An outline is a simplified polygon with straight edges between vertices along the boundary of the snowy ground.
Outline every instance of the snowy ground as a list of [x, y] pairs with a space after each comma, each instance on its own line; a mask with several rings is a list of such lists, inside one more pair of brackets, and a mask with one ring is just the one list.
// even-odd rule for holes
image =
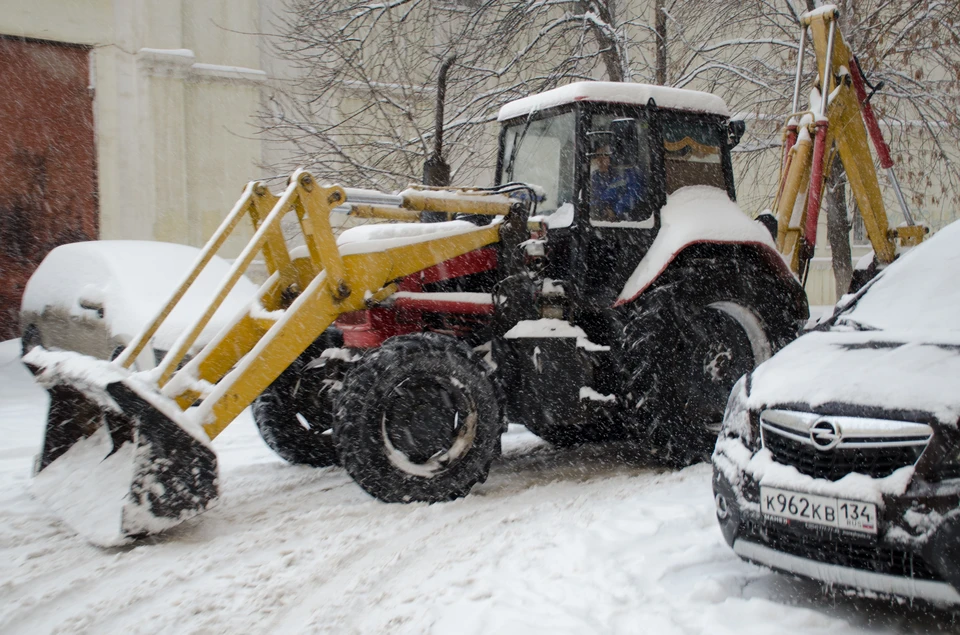
[[952, 632], [960, 627], [946, 615], [862, 599], [824, 596], [820, 587], [740, 562], [723, 542], [713, 515], [709, 467], [699, 466], [677, 473], [657, 470], [615, 448], [553, 449], [517, 426], [505, 437], [505, 457], [493, 470], [489, 481], [463, 500], [441, 505], [384, 505], [369, 498], [340, 470], [291, 467], [273, 456], [261, 442], [249, 418], [238, 420], [215, 444], [221, 459], [223, 497], [217, 508], [167, 534], [125, 549], [105, 550], [91, 547], [66, 530], [25, 492], [32, 458], [40, 445], [46, 398], [16, 360], [17, 341], [0, 345], [0, 633], [297, 633], [758, 633]]

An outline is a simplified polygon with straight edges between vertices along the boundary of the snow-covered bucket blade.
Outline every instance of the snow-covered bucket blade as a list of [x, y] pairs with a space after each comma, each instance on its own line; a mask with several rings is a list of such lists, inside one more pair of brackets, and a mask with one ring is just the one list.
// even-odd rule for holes
[[31, 490], [72, 528], [96, 545], [118, 546], [139, 537], [168, 529], [208, 508], [218, 496], [217, 459], [202, 431], [189, 429], [174, 412], [166, 412], [160, 398], [141, 386], [113, 364], [71, 353], [56, 353], [33, 350], [24, 360], [51, 398], [44, 440]]

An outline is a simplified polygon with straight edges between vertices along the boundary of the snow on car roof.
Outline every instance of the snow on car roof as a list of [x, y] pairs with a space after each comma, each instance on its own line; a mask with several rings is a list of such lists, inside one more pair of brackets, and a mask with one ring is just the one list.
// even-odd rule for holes
[[[117, 241], [77, 242], [59, 246], [49, 253], [28, 282], [23, 296], [21, 310], [42, 313], [46, 307], [59, 307], [74, 315], [83, 315], [78, 303], [81, 297], [94, 299], [104, 305], [104, 318], [112, 334], [133, 337], [162, 306], [174, 289], [184, 278], [199, 254], [198, 248], [184, 245], [150, 241]], [[155, 345], [162, 348], [168, 347], [184, 327], [203, 311], [230, 266], [224, 259], [214, 257], [154, 338]], [[204, 339], [209, 338], [241, 309], [253, 301], [258, 287], [246, 278], [241, 278], [204, 332]]]
[[714, 114], [730, 117], [730, 113], [724, 101], [718, 96], [704, 92], [638, 83], [616, 82], [587, 81], [573, 83], [507, 103], [499, 111], [498, 120], [503, 121], [548, 108], [581, 101], [642, 105], [646, 105], [652, 97], [660, 108], [685, 110]]

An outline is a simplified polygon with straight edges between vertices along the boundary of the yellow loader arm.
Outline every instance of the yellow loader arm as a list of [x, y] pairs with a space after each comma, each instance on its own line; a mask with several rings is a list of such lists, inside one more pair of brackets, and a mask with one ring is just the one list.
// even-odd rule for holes
[[[190, 275], [158, 315], [117, 360], [118, 365], [129, 367], [215, 252], [221, 247], [243, 215], [249, 214], [257, 231], [234, 264], [231, 273], [203, 314], [178, 340], [155, 371], [157, 387], [185, 410], [202, 395], [197, 385], [217, 384], [196, 412], [198, 421], [212, 440], [343, 313], [360, 310], [389, 296], [397, 289], [391, 282], [455, 257], [499, 241], [500, 224], [487, 225], [468, 232], [380, 250], [340, 255], [329, 219], [332, 209], [349, 202], [345, 190], [339, 186], [327, 187], [317, 185], [310, 174], [300, 169], [291, 176], [289, 185], [279, 198], [259, 183], [249, 183], [235, 207], [207, 245]], [[350, 213], [358, 217], [416, 221], [421, 211], [436, 211], [507, 215], [514, 202], [503, 196], [478, 195], [471, 190], [424, 191], [419, 193], [407, 190], [400, 206], [355, 205]], [[180, 370], [176, 370], [231, 289], [261, 250], [270, 276], [262, 291], [260, 303], [265, 311], [250, 312], [240, 317], [231, 328], [203, 349]], [[310, 257], [293, 260], [281, 231], [281, 218], [290, 211], [296, 214]]]
[[[836, 6], [828, 5], [803, 15], [792, 112], [783, 131], [785, 154], [782, 162], [780, 183], [772, 210], [778, 221], [777, 247], [788, 259], [792, 270], [804, 279], [814, 250], [824, 184], [834, 153], [838, 153], [845, 170], [877, 259], [882, 264], [889, 264], [895, 258], [897, 245], [912, 246], [923, 240], [926, 228], [915, 224], [892, 168], [893, 163], [869, 101], [863, 76], [857, 61], [845, 43], [836, 22]], [[897, 195], [907, 226], [890, 229], [867, 136], [872, 139], [880, 161]], [[811, 94], [810, 110], [798, 112], [805, 48], [809, 28], [818, 66], [818, 82]]]
[[[339, 315], [379, 303], [398, 289], [394, 281], [487, 245], [527, 237], [526, 204], [494, 191], [459, 189], [410, 188], [397, 197], [378, 195], [393, 204], [352, 204], [348, 209], [353, 216], [416, 221], [422, 211], [449, 212], [508, 216], [504, 222], [481, 226], [432, 224], [414, 238], [352, 243], [340, 251], [328, 220], [333, 209], [350, 203], [347, 190], [338, 186], [320, 186], [307, 171], [297, 170], [279, 198], [258, 182], [248, 183], [237, 203], [202, 251], [189, 274], [162, 309], [113, 363], [75, 354], [34, 349], [23, 359], [51, 396], [44, 446], [37, 465], [36, 492], [80, 533], [99, 545], [121, 544], [136, 536], [161, 531], [205, 510], [218, 496], [216, 456], [208, 445], [329, 327]], [[135, 374], [129, 369], [198, 276], [246, 215], [256, 230], [200, 317], [181, 335], [155, 370]], [[257, 255], [262, 252], [270, 275], [251, 305], [186, 364], [179, 367], [208, 322]], [[297, 258], [289, 251], [280, 225], [284, 217], [294, 213], [306, 245], [307, 256]], [[129, 488], [122, 492], [101, 492], [106, 474], [131, 474]], [[108, 518], [108, 530], [85, 531], [91, 517]], [[88, 501], [79, 509], [73, 501]], [[186, 412], [200, 398], [200, 406]], [[91, 511], [90, 500], [100, 507]]]

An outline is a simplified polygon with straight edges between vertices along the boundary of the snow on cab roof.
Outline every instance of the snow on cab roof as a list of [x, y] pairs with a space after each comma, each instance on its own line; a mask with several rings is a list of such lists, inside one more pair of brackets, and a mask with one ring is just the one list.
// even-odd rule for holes
[[724, 101], [718, 96], [704, 92], [638, 83], [586, 81], [573, 83], [507, 103], [499, 111], [498, 120], [502, 121], [548, 108], [578, 101], [587, 101], [645, 105], [652, 97], [660, 108], [676, 109], [716, 114], [729, 117], [730, 113]]

